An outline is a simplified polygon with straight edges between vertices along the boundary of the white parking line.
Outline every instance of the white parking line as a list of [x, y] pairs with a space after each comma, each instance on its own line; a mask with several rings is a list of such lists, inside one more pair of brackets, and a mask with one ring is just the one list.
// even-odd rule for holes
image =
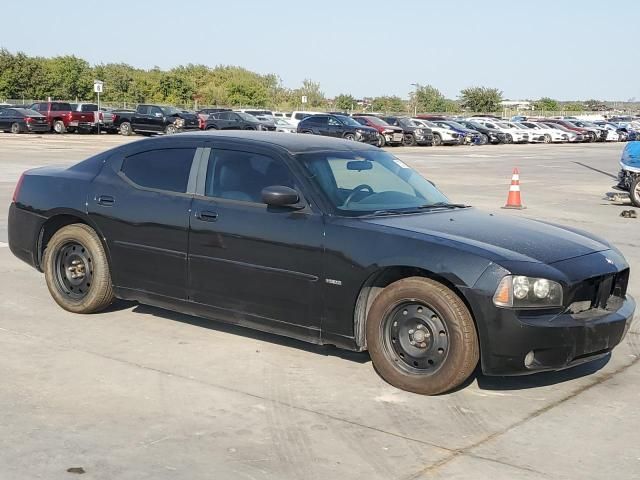
[[0, 242], [0, 248], [8, 247], [8, 243], [2, 242]]

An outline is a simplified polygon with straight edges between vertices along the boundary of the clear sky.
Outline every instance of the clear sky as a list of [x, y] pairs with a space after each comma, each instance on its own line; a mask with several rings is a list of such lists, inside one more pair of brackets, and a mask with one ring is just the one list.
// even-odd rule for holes
[[254, 71], [278, 74], [286, 87], [297, 88], [305, 77], [319, 82], [327, 96], [350, 93], [357, 97], [394, 94], [406, 97], [412, 89], [410, 83], [431, 84], [453, 99], [463, 87], [480, 85], [500, 88], [508, 99], [537, 98], [623, 100], [640, 97], [640, 0], [436, 0], [318, 0], [312, 1], [296, 0], [158, 0], [64, 1], [35, 0], [28, 2], [3, 2], [0, 26], [0, 47], [41, 56], [73, 54], [93, 63], [123, 62], [146, 69], [156, 65], [164, 69], [189, 63], [240, 65]]

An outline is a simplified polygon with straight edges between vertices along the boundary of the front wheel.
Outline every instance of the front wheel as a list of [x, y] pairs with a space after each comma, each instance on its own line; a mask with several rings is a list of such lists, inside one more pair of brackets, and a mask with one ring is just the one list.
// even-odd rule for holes
[[354, 141], [356, 140], [355, 135], [351, 133], [348, 133], [344, 135], [344, 138], [345, 140]]
[[505, 143], [510, 144], [514, 143], [513, 142], [513, 136], [510, 134], [506, 134], [506, 136]]
[[479, 346], [474, 322], [466, 305], [457, 294], [442, 284], [431, 279], [419, 277], [411, 277], [394, 282], [385, 288], [374, 301], [367, 317], [366, 336], [369, 352], [376, 370], [387, 382], [401, 389], [421, 394], [434, 395], [449, 391], [459, 386], [470, 377], [479, 360]]
[[477, 144], [480, 145], [485, 145], [489, 143], [489, 139], [488, 135], [484, 134], [480, 134], [479, 140], [478, 140]]
[[409, 133], [404, 135], [404, 139], [403, 142], [405, 146], [415, 146], [417, 143], [414, 135]]
[[178, 131], [176, 126], [172, 124], [169, 124], [165, 129], [165, 133], [168, 135], [176, 134], [177, 132]]
[[47, 286], [52, 297], [63, 309], [76, 313], [92, 313], [102, 310], [112, 303], [114, 298], [108, 262], [103, 246], [96, 232], [90, 227], [84, 224], [71, 224], [57, 231], [50, 240], [44, 252], [43, 265]]
[[377, 146], [380, 148], [382, 148], [386, 145], [386, 141], [384, 135], [380, 134], [378, 137], [378, 142]]
[[547, 134], [545, 134], [544, 137], [544, 143], [549, 144], [553, 141], [552, 140], [551, 135]]
[[640, 208], [640, 175], [637, 175], [635, 179], [632, 181], [629, 193], [630, 199], [632, 204], [636, 207]]
[[434, 146], [438, 146], [442, 145], [442, 138], [440, 134], [436, 133], [434, 133], [433, 136], [433, 140], [432, 145]]

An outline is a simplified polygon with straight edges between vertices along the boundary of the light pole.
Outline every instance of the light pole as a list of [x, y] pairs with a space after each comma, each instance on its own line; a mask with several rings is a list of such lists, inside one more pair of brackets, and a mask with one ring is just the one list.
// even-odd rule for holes
[[415, 87], [414, 100], [414, 117], [417, 116], [417, 96], [419, 85], [418, 83], [411, 83], [410, 85]]

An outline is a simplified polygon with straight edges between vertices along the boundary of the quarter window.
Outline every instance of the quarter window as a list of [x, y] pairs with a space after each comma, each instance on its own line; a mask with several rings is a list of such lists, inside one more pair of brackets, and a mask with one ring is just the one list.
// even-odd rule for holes
[[280, 161], [264, 155], [245, 152], [225, 150], [218, 150], [211, 153], [208, 166], [205, 187], [205, 195], [212, 197], [258, 203], [262, 203], [262, 191], [265, 187], [278, 185], [294, 188], [294, 179], [288, 167]]
[[142, 187], [181, 193], [186, 193], [189, 176], [196, 148], [176, 148], [174, 149], [167, 149], [147, 151], [132, 155], [124, 159], [121, 169], [122, 173], [133, 182]]

